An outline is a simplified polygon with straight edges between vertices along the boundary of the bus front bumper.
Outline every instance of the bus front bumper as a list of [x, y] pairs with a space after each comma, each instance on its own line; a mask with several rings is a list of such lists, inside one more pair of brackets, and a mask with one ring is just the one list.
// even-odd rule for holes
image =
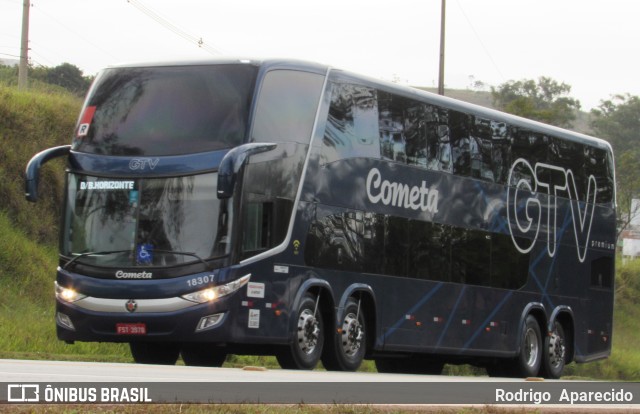
[[138, 341], [211, 342], [225, 343], [243, 338], [231, 338], [232, 326], [229, 298], [210, 303], [197, 304], [186, 301], [180, 302], [179, 298], [173, 298], [173, 301], [152, 299], [124, 300], [88, 298], [70, 303], [57, 298], [56, 313], [57, 336], [60, 340], [69, 341], [129, 342]]

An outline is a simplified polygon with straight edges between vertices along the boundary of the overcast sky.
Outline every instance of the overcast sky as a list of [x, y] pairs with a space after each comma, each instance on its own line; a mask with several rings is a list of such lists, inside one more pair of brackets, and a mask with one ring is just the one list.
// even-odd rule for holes
[[[441, 0], [178, 0], [31, 0], [30, 43], [32, 63], [47, 66], [68, 62], [80, 67], [88, 76], [108, 65], [121, 62], [213, 57], [215, 54], [248, 57], [286, 57], [315, 61], [375, 77], [418, 86], [437, 86]], [[613, 94], [624, 93], [640, 95], [640, 46], [640, 0], [447, 0], [445, 84], [451, 88], [467, 88], [476, 80], [492, 86], [511, 80], [548, 76], [572, 86], [572, 95], [588, 110]], [[0, 58], [14, 58], [19, 55], [22, 0], [0, 0]], [[205, 49], [185, 39], [185, 35], [204, 39]], [[142, 6], [162, 17], [163, 25], [142, 11]]]

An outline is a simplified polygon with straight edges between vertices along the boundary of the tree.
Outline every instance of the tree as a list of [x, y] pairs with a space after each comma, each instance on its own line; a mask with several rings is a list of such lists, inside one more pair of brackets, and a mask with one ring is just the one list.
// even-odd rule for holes
[[635, 216], [639, 214], [632, 206], [632, 200], [640, 197], [640, 150], [639, 146], [640, 140], [640, 98], [636, 96], [626, 95], [615, 95], [611, 99], [602, 101], [599, 107], [591, 111], [592, 118], [591, 125], [596, 135], [609, 141], [613, 147], [616, 158], [617, 198], [619, 209], [620, 231], [624, 230]]
[[568, 96], [572, 87], [564, 83], [560, 83], [548, 77], [540, 77], [537, 81], [531, 80], [509, 81], [491, 89], [494, 105], [503, 111], [531, 119], [558, 126], [567, 128], [572, 126], [572, 121], [576, 120], [576, 114], [580, 107], [580, 102]]
[[633, 199], [637, 199], [640, 194], [640, 174], [637, 169], [640, 164], [640, 150], [636, 149], [632, 149], [624, 152], [616, 161], [617, 189], [616, 195], [619, 209], [618, 220], [618, 235], [627, 228], [631, 221], [635, 219], [640, 213], [638, 204], [633, 205]]
[[627, 94], [623, 95], [614, 95], [611, 99], [601, 101], [599, 108], [593, 109], [591, 112], [592, 117], [591, 126], [597, 135], [609, 141], [613, 147], [617, 156], [621, 156], [626, 151], [637, 148], [640, 141], [640, 97]]
[[68, 63], [64, 63], [55, 67], [48, 69], [47, 73], [46, 82], [53, 84], [58, 85], [76, 94], [84, 94], [88, 89], [90, 82], [88, 79], [83, 76], [83, 72], [75, 65]]

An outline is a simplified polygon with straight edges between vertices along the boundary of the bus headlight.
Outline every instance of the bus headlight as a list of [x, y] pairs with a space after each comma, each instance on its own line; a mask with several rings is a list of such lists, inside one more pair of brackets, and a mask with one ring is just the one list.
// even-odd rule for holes
[[212, 302], [217, 299], [228, 295], [235, 292], [248, 283], [251, 276], [250, 273], [238, 279], [223, 285], [208, 288], [181, 296], [182, 298], [193, 302], [200, 303]]
[[57, 281], [54, 282], [56, 298], [69, 303], [75, 302], [86, 297], [87, 296], [79, 293], [73, 289], [69, 288], [65, 288], [59, 285], [58, 285]]

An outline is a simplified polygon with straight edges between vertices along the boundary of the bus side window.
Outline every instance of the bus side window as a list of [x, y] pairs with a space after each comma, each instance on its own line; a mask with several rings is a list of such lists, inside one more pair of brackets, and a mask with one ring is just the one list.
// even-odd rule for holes
[[427, 167], [431, 170], [451, 173], [453, 171], [452, 166], [452, 158], [450, 140], [450, 130], [448, 124], [448, 111], [447, 109], [431, 105], [427, 105], [425, 115], [427, 143]]
[[505, 122], [496, 122], [489, 119], [478, 117], [474, 117], [472, 132], [469, 141], [471, 156], [471, 176], [485, 181], [500, 182], [501, 167], [504, 161], [502, 155], [502, 149], [507, 129]]
[[449, 123], [452, 153], [453, 157], [453, 173], [460, 176], [471, 176], [471, 153], [472, 147], [476, 150], [477, 146], [474, 140], [470, 137], [470, 116], [456, 111], [450, 111], [449, 118]]
[[[508, 164], [512, 166], [515, 161], [522, 158], [527, 161], [533, 169], [537, 162], [548, 163], [548, 157], [547, 150], [549, 146], [549, 141], [547, 136], [522, 129], [516, 129], [513, 134], [513, 139], [510, 150], [511, 156]], [[526, 181], [532, 189], [536, 187], [534, 178], [529, 168], [518, 166], [518, 168], [514, 168], [511, 174], [511, 182], [507, 184], [513, 185], [522, 180]], [[548, 177], [541, 177], [544, 181], [549, 182]], [[543, 171], [542, 174], [548, 174], [548, 171]]]
[[613, 179], [610, 173], [608, 156], [606, 151], [599, 148], [589, 147], [585, 147], [585, 175], [588, 177], [593, 174], [596, 182], [596, 203], [610, 203], [613, 198]]
[[379, 113], [380, 147], [383, 158], [389, 160], [427, 168], [429, 161], [428, 155], [429, 151], [428, 141], [429, 133], [428, 126], [433, 117], [429, 111], [432, 107], [417, 101], [384, 92], [379, 91]]
[[491, 138], [492, 142], [490, 158], [491, 160], [491, 167], [493, 170], [494, 182], [501, 184], [505, 184], [508, 179], [509, 167], [508, 162], [510, 147], [510, 127], [505, 122], [491, 121]]
[[406, 140], [404, 126], [404, 99], [385, 92], [378, 92], [379, 99], [378, 103], [379, 107], [379, 128], [380, 146], [383, 159], [397, 161], [403, 163], [407, 163]]
[[322, 75], [305, 72], [286, 70], [275, 70], [266, 74], [260, 91], [252, 133], [252, 142], [297, 142], [303, 144], [308, 144], [310, 139], [324, 80]]
[[427, 168], [427, 120], [426, 105], [417, 102], [409, 101], [410, 105], [406, 108], [404, 122], [405, 134], [407, 143], [406, 147], [407, 157], [407, 163], [411, 165], [415, 165]]
[[373, 89], [357, 85], [338, 83], [333, 83], [332, 88], [331, 102], [323, 140], [323, 146], [321, 156], [321, 165], [352, 157], [379, 158], [380, 154], [378, 146], [376, 145], [378, 133], [378, 103], [376, 91]]
[[[553, 174], [551, 178], [551, 184], [562, 186], [566, 183], [570, 187], [572, 192], [574, 183], [577, 194], [577, 198], [582, 201], [585, 201], [587, 196], [587, 178], [585, 175], [585, 164], [586, 158], [583, 146], [580, 144], [565, 140], [561, 140], [556, 138], [550, 138], [549, 153], [549, 164], [563, 168], [564, 170], [571, 171], [573, 178], [573, 182], [566, 182], [568, 177], [566, 174]], [[568, 197], [568, 193], [564, 196]]]

